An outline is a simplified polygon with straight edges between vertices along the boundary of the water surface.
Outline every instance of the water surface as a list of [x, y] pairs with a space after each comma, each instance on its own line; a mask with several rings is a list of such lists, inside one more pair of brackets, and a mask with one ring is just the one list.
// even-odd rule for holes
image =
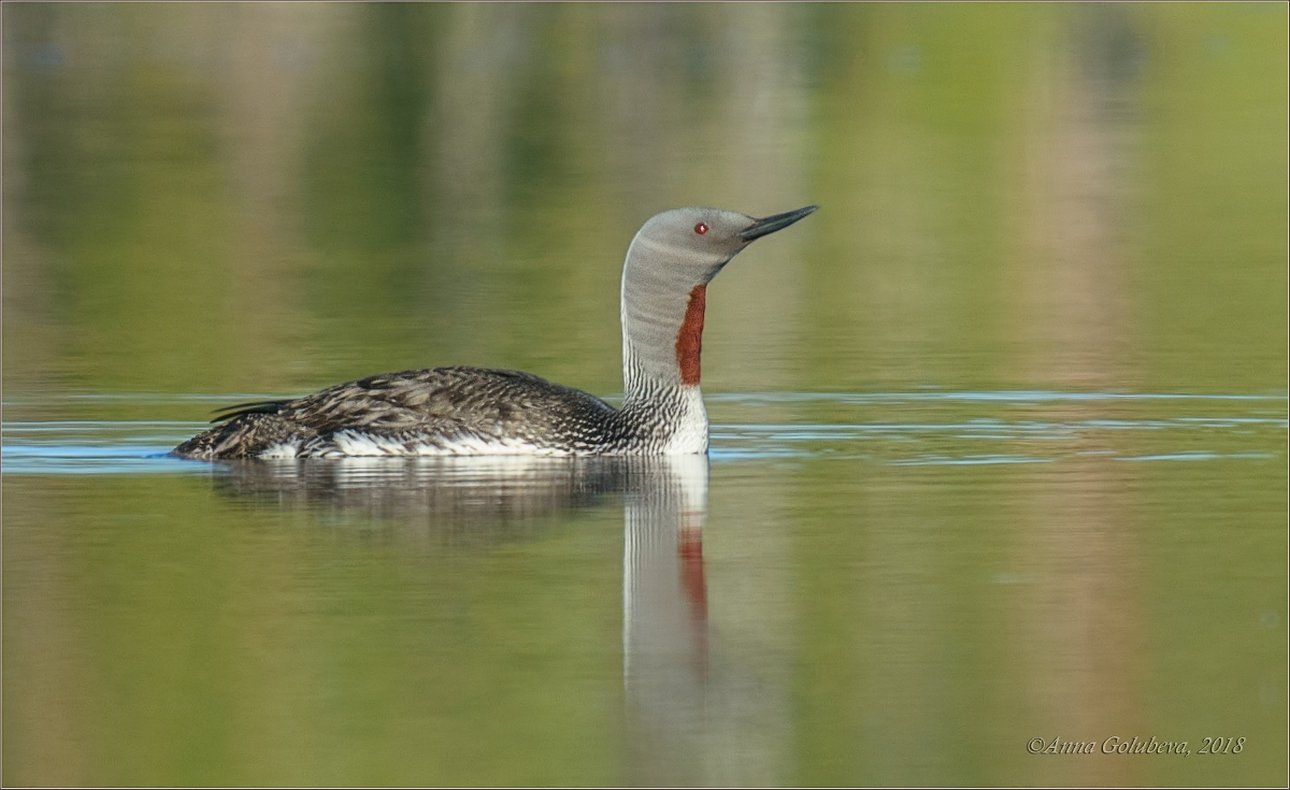
[[5, 440], [6, 598], [10, 603], [7, 671], [32, 680], [6, 695], [10, 715], [31, 724], [12, 743], [76, 751], [42, 776], [93, 774], [108, 782], [415, 783], [795, 784], [926, 782], [1139, 782], [1135, 756], [1047, 757], [1027, 754], [1028, 738], [1156, 737], [1201, 749], [1203, 737], [1246, 737], [1249, 753], [1154, 763], [1152, 781], [1222, 780], [1277, 764], [1269, 737], [1284, 714], [1285, 397], [1124, 393], [924, 391], [912, 393], [763, 393], [712, 397], [713, 447], [710, 459], [354, 459], [206, 464], [161, 455], [202, 424], [183, 421], [46, 419], [59, 413], [192, 412], [200, 398], [80, 398], [8, 405]]

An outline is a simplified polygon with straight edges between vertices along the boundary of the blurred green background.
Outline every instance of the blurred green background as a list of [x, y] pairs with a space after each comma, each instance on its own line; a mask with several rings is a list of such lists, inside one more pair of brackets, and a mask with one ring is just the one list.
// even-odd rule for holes
[[199, 6], [21, 4], [5, 8], [4, 369], [7, 388], [175, 392], [300, 391], [379, 370], [457, 363], [519, 367], [605, 394], [619, 391], [616, 285], [626, 242], [649, 214], [674, 206], [704, 203], [760, 215], [815, 202], [823, 211], [789, 235], [750, 251], [712, 290], [705, 375], [709, 389], [884, 389], [914, 385], [1283, 391], [1286, 378], [1286, 14], [1279, 4], [722, 5], [210, 4]]
[[[737, 401], [739, 394], [1030, 391], [1237, 396], [1211, 402], [1026, 405], [999, 424], [1077, 425], [1113, 417], [1161, 431], [1081, 428], [1047, 466], [897, 466], [898, 451], [960, 457], [956, 438], [895, 433], [869, 463], [833, 457], [826, 437], [801, 458], [714, 459], [706, 555], [713, 630], [754, 711], [679, 754], [638, 746], [622, 719], [622, 507], [591, 508], [543, 520], [520, 540], [443, 547], [405, 522], [216, 497], [204, 475], [5, 475], [4, 784], [896, 784], [1284, 784], [1287, 296], [1287, 9], [1285, 4], [4, 4], [3, 365], [6, 420], [199, 420], [233, 394], [290, 395], [375, 372], [453, 363], [520, 368], [606, 396], [621, 391], [617, 297], [623, 252], [644, 219], [674, 205], [706, 204], [761, 215], [818, 202], [818, 214], [746, 251], [709, 289], [703, 381], [714, 423], [939, 425], [994, 416], [998, 404]], [[1250, 737], [1246, 753], [1202, 759], [1049, 759], [1024, 753], [1025, 738], [1117, 736]], [[1177, 457], [1180, 446], [1197, 462], [1111, 463], [1094, 454]], [[1051, 447], [1027, 437], [1004, 448]]]

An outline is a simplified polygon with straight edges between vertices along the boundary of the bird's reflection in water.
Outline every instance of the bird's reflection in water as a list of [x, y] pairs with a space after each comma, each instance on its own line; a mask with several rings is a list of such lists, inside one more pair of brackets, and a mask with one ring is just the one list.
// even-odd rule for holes
[[624, 459], [552, 459], [508, 457], [457, 458], [361, 458], [231, 462], [222, 464], [214, 482], [217, 490], [242, 502], [325, 513], [355, 524], [378, 524], [399, 539], [413, 542], [487, 544], [533, 537], [572, 513], [609, 502], [627, 488], [632, 473]]
[[687, 456], [661, 461], [652, 474], [643, 475], [638, 490], [629, 494], [625, 510], [623, 668], [632, 752], [630, 771], [632, 783], [668, 785], [693, 784], [702, 773], [703, 736], [708, 728], [709, 641], [707, 592], [701, 544], [708, 490], [707, 457]]
[[229, 463], [215, 477], [217, 489], [236, 499], [262, 506], [336, 513], [355, 520], [378, 520], [441, 543], [504, 542], [531, 538], [576, 511], [623, 501], [625, 525], [623, 565], [623, 670], [630, 748], [629, 782], [686, 784], [707, 773], [713, 755], [702, 755], [715, 706], [710, 689], [708, 608], [702, 544], [708, 489], [708, 460], [704, 455], [682, 457], [549, 459], [521, 458], [356, 459]]

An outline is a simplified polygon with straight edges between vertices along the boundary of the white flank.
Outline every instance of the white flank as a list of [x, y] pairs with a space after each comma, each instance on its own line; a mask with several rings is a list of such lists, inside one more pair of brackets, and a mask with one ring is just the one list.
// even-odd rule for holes
[[286, 442], [273, 445], [264, 450], [259, 454], [259, 458], [268, 460], [275, 459], [292, 459], [297, 457], [299, 448], [299, 444], [285, 443]]
[[332, 445], [318, 454], [327, 457], [369, 456], [479, 456], [498, 455], [549, 456], [570, 455], [568, 451], [536, 445], [519, 439], [488, 439], [480, 437], [462, 436], [438, 443], [401, 440], [354, 431], [345, 431], [333, 434]]

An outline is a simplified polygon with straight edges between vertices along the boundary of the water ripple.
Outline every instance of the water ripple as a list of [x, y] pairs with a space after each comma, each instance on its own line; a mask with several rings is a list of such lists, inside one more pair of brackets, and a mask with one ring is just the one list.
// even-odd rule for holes
[[[986, 392], [925, 391], [898, 393], [807, 393], [799, 392], [716, 394], [708, 398], [713, 416], [711, 459], [716, 463], [780, 460], [854, 461], [893, 466], [966, 466], [1048, 463], [1075, 458], [1141, 462], [1263, 460], [1286, 456], [1285, 395], [1020, 391]], [[42, 401], [35, 414], [51, 419], [8, 420], [3, 425], [3, 473], [11, 474], [189, 473], [211, 469], [208, 464], [179, 461], [164, 455], [171, 447], [205, 427], [204, 421], [69, 419], [65, 415], [83, 413], [86, 403], [121, 403], [133, 408], [182, 404], [186, 411], [193, 400], [245, 400], [248, 396], [125, 396], [80, 394]], [[22, 400], [6, 399], [7, 416], [23, 411]]]

